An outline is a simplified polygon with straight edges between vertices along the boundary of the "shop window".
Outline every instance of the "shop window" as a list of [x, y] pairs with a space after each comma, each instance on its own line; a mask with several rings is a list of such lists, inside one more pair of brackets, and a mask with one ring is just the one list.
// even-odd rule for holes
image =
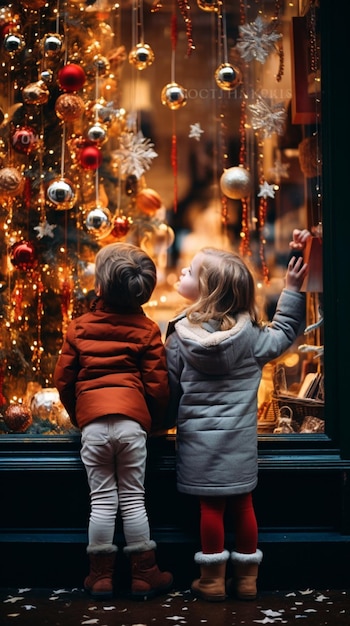
[[94, 294], [94, 260], [97, 250], [109, 243], [125, 239], [142, 247], [154, 258], [158, 269], [158, 285], [152, 299], [144, 311], [158, 322], [164, 335], [168, 321], [184, 306], [174, 287], [180, 271], [203, 245], [210, 245], [238, 250], [252, 266], [265, 320], [271, 319], [283, 283], [294, 228], [310, 230], [305, 252], [311, 268], [303, 288], [306, 292], [305, 331], [285, 355], [265, 367], [259, 393], [258, 429], [260, 433], [324, 433], [322, 235], [321, 58], [318, 1], [233, 3], [214, 0], [114, 3], [104, 0], [88, 3], [72, 0], [61, 8], [38, 1], [34, 8], [27, 2], [1, 7], [0, 125], [1, 268], [0, 435], [76, 435], [61, 404], [51, 378], [69, 319], [86, 311]]

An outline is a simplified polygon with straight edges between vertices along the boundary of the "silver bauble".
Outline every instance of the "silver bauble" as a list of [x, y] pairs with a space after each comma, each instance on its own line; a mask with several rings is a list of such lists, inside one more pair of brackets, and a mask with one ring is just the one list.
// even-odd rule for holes
[[87, 229], [89, 233], [100, 239], [109, 235], [112, 229], [112, 220], [110, 211], [106, 208], [97, 206], [89, 211], [86, 216], [85, 224]]
[[251, 193], [252, 187], [252, 180], [250, 172], [242, 166], [237, 166], [225, 169], [220, 179], [220, 186], [223, 193], [229, 198], [238, 200], [246, 197]]
[[70, 181], [64, 178], [59, 178], [51, 182], [47, 189], [47, 196], [50, 201], [55, 204], [57, 209], [61, 210], [65, 210], [69, 209], [73, 207], [76, 200], [76, 194], [73, 186]]
[[96, 122], [88, 129], [87, 134], [87, 138], [91, 141], [95, 143], [103, 143], [108, 139], [106, 126], [103, 125], [98, 122]]

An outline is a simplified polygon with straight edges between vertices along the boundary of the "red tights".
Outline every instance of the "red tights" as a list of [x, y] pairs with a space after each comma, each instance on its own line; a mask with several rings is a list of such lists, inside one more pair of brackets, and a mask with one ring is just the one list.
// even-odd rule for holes
[[200, 530], [202, 551], [206, 554], [221, 553], [225, 548], [225, 537], [224, 516], [226, 512], [233, 524], [233, 528], [235, 537], [235, 550], [240, 553], [251, 554], [256, 552], [258, 539], [258, 531], [251, 493], [227, 497], [200, 497], [200, 510], [201, 514], [200, 523]]

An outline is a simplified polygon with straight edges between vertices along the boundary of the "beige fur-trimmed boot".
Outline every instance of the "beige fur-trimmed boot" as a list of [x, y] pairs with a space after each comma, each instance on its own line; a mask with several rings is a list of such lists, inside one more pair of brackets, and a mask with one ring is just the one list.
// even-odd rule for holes
[[200, 578], [193, 581], [191, 588], [193, 595], [204, 600], [211, 602], [220, 602], [226, 600], [225, 580], [227, 560], [231, 554], [225, 549], [222, 553], [207, 554], [200, 552], [196, 552], [194, 559], [196, 563], [200, 565]]
[[257, 595], [257, 581], [259, 565], [262, 561], [263, 553], [258, 548], [255, 553], [250, 554], [246, 554], [233, 551], [231, 554], [231, 559], [234, 569], [234, 577], [227, 582], [227, 591], [229, 595], [232, 595], [241, 600], [255, 600]]

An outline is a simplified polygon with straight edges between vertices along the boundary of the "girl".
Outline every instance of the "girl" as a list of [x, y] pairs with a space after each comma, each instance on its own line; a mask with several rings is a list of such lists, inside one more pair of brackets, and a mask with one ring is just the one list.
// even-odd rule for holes
[[[308, 269], [302, 258], [289, 260], [285, 281], [285, 287], [279, 299], [271, 325], [263, 325], [258, 317], [253, 276], [241, 257], [235, 253], [211, 248], [204, 248], [194, 257], [190, 267], [183, 270], [177, 289], [179, 294], [192, 303], [183, 314], [169, 324], [166, 342], [166, 349], [171, 391], [171, 411], [177, 426], [177, 487], [180, 492], [198, 496], [200, 505], [200, 525], [201, 551], [195, 554], [195, 562], [200, 565], [201, 576], [191, 584], [193, 595], [209, 601], [222, 601], [226, 598], [225, 581], [226, 563], [230, 556], [234, 566], [235, 576], [228, 589], [240, 599], [256, 599], [258, 566], [262, 559], [262, 552], [257, 548], [258, 532], [251, 494], [257, 483], [257, 394], [263, 367], [267, 362], [281, 355], [294, 341], [303, 318], [304, 308], [304, 295], [298, 293]], [[225, 510], [233, 520], [236, 550], [230, 553], [225, 549], [224, 518]]]

